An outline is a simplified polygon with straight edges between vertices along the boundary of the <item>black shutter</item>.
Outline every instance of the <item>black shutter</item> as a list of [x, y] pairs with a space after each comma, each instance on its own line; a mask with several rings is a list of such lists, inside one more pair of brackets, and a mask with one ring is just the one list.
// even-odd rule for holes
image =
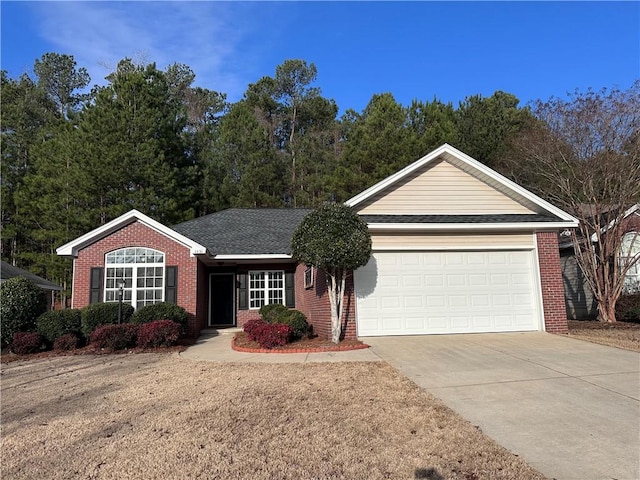
[[237, 278], [238, 280], [238, 309], [243, 310], [248, 310], [248, 303], [247, 280], [247, 273], [244, 274], [238, 274]]
[[90, 282], [90, 297], [89, 302], [90, 304], [101, 303], [102, 301], [102, 291], [103, 267], [96, 267], [91, 269]]
[[177, 304], [177, 284], [178, 266], [170, 266], [166, 268], [166, 274], [165, 297], [165, 302], [175, 304]]
[[295, 308], [295, 273], [285, 273], [285, 305], [290, 308]]

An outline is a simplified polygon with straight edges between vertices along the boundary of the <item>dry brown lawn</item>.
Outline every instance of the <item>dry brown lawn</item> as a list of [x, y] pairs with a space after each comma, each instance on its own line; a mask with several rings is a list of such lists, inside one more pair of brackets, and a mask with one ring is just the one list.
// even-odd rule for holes
[[599, 344], [640, 352], [640, 324], [622, 322], [618, 322], [611, 324], [594, 321], [573, 321], [569, 320], [569, 336]]
[[318, 364], [227, 364], [189, 361], [173, 353], [59, 357], [2, 364], [2, 402], [1, 477], [15, 479], [384, 479], [538, 479], [543, 477], [518, 457], [510, 453], [383, 362]]

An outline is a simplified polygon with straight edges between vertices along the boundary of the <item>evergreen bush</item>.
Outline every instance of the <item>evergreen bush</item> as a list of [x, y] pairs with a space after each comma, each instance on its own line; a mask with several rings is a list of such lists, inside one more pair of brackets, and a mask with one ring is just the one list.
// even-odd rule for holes
[[186, 332], [188, 325], [188, 315], [185, 309], [175, 304], [164, 302], [144, 306], [136, 310], [131, 319], [131, 322], [137, 324], [144, 324], [160, 320], [170, 320], [179, 324], [182, 329], [182, 333]]
[[15, 277], [0, 283], [0, 340], [2, 346], [9, 345], [16, 333], [36, 330], [36, 319], [47, 310], [47, 300], [45, 292], [26, 277]]
[[42, 335], [50, 346], [56, 339], [66, 334], [71, 333], [78, 335], [81, 331], [81, 313], [79, 309], [65, 309], [46, 312], [39, 316], [36, 322], [36, 329], [38, 333]]
[[[85, 337], [89, 338], [92, 332], [101, 325], [118, 324], [118, 312], [119, 304], [116, 302], [110, 302], [108, 303], [99, 303], [93, 304], [81, 309], [81, 330]], [[122, 323], [126, 323], [130, 322], [134, 309], [130, 304], [122, 303]]]

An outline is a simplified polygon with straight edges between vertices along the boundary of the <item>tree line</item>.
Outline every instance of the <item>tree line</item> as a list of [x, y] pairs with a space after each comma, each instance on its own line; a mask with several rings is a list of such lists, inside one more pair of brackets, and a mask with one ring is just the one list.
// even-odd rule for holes
[[[326, 201], [344, 201], [446, 142], [548, 198], [547, 191], [557, 194], [547, 179], [537, 177], [536, 163], [523, 145], [537, 138], [535, 132], [548, 129], [550, 119], [538, 114], [547, 107], [557, 113], [549, 101], [521, 107], [516, 96], [499, 90], [491, 96], [471, 95], [455, 105], [437, 100], [415, 100], [406, 106], [397, 102], [391, 93], [374, 94], [361, 113], [349, 108], [340, 117], [337, 102], [322, 95], [316, 66], [303, 60], [285, 60], [273, 73], [249, 85], [240, 101], [229, 103], [224, 92], [195, 86], [195, 74], [188, 65], [175, 63], [162, 70], [154, 64], [143, 65], [124, 58], [106, 78], [107, 85], [91, 87], [88, 73], [69, 55], [48, 52], [34, 63], [33, 74], [11, 78], [2, 70], [2, 180], [1, 184], [2, 258], [65, 286], [70, 286], [71, 263], [54, 255], [56, 247], [134, 208], [168, 225], [231, 207], [314, 207]], [[637, 83], [627, 93], [639, 93]]]

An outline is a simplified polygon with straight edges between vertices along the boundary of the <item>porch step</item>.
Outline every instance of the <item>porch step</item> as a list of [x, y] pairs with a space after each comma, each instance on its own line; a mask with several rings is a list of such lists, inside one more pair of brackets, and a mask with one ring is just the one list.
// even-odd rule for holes
[[229, 334], [234, 334], [242, 331], [242, 328], [236, 327], [228, 327], [224, 328], [209, 328], [201, 330], [200, 334], [201, 338], [203, 336], [211, 337], [209, 336], [215, 336]]

